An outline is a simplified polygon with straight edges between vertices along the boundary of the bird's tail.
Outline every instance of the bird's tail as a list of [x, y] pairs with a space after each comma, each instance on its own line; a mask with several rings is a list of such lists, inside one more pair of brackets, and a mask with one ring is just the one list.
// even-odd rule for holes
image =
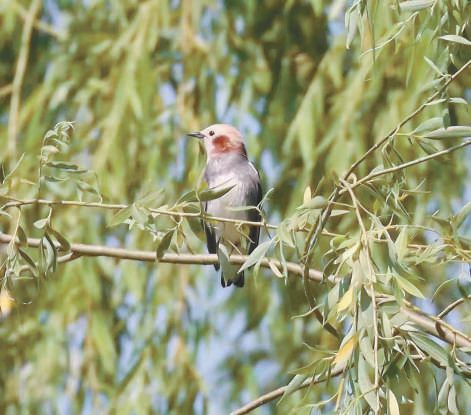
[[220, 243], [218, 251], [218, 256], [222, 271], [221, 272], [221, 283], [222, 287], [227, 287], [233, 284], [238, 287], [243, 287], [245, 281], [244, 276], [244, 272], [238, 272], [240, 265], [231, 264], [229, 261], [229, 255], [227, 249]]
[[225, 277], [223, 273], [221, 271], [221, 283], [222, 287], [228, 287], [234, 284], [234, 286], [239, 287], [243, 287], [245, 283], [244, 273], [243, 271], [230, 278]]

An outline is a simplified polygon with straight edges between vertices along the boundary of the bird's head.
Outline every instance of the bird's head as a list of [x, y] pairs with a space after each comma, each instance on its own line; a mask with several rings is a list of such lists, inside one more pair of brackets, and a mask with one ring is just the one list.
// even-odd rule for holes
[[214, 124], [201, 131], [187, 134], [188, 136], [195, 137], [202, 140], [204, 145], [208, 160], [226, 154], [238, 154], [246, 156], [246, 151], [243, 138], [240, 132], [233, 126], [226, 124]]

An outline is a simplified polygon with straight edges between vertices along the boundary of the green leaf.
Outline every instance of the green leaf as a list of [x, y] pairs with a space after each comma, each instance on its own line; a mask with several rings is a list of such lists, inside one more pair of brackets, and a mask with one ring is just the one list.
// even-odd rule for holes
[[307, 377], [306, 375], [296, 374], [291, 380], [287, 386], [280, 401], [286, 396], [287, 396], [299, 389], [299, 388], [306, 379]]
[[208, 201], [217, 199], [221, 197], [227, 193], [236, 186], [232, 185], [228, 187], [220, 188], [208, 189], [201, 192], [198, 195], [200, 201]]
[[453, 97], [448, 99], [449, 102], [455, 104], [469, 105], [469, 104], [464, 98], [458, 97]]
[[60, 245], [62, 251], [66, 252], [70, 251], [71, 246], [70, 245], [70, 244], [63, 235], [54, 229], [49, 226], [47, 228], [47, 232], [51, 234], [56, 238]]
[[78, 170], [79, 168], [77, 165], [69, 162], [59, 161], [49, 161], [51, 162], [47, 162], [46, 165], [48, 167], [56, 168], [64, 170]]
[[284, 220], [283, 223], [282, 221], [278, 227], [277, 232], [280, 241], [286, 245], [292, 248], [296, 248], [295, 247], [291, 233], [288, 230], [287, 224]]
[[137, 206], [133, 203], [131, 206], [132, 217], [136, 220], [136, 222], [142, 225], [143, 224], [147, 223], [148, 219], [148, 213], [146, 212], [144, 208]]
[[445, 35], [438, 38], [444, 40], [445, 40], [450, 42], [462, 44], [464, 45], [471, 46], [471, 41], [461, 36], [457, 35]]
[[27, 237], [25, 232], [21, 226], [18, 226], [17, 232], [16, 235], [19, 241], [19, 244], [24, 246], [27, 245]]
[[445, 366], [449, 365], [448, 364], [448, 352], [444, 348], [433, 341], [427, 336], [421, 333], [411, 331], [409, 334], [412, 339], [418, 347], [431, 357], [437, 361]]
[[173, 229], [166, 232], [157, 244], [156, 250], [156, 254], [157, 260], [161, 259], [164, 255], [165, 253], [168, 249], [171, 243], [173, 236], [175, 230]]
[[424, 132], [434, 130], [443, 127], [443, 121], [442, 117], [434, 117], [427, 120], [422, 123], [415, 129], [413, 131], [411, 134], [415, 134], [419, 135], [419, 134]]
[[431, 7], [434, 4], [435, 0], [412, 0], [408, 1], [402, 1], [399, 5], [401, 11], [416, 11]]
[[424, 138], [431, 139], [441, 139], [456, 138], [460, 138], [471, 137], [471, 127], [467, 126], [451, 126], [447, 128], [440, 128], [424, 135]]
[[454, 226], [458, 229], [464, 221], [471, 213], [471, 201], [464, 205], [459, 212], [454, 216], [453, 221]]
[[108, 227], [113, 227], [122, 223], [131, 216], [132, 208], [133, 207], [129, 206], [128, 207], [121, 209], [114, 214], [110, 221], [108, 225]]
[[425, 298], [424, 296], [418, 288], [408, 280], [405, 278], [395, 273], [393, 274], [400, 288], [412, 295], [419, 298]]
[[47, 218], [41, 219], [34, 222], [33, 225], [38, 229], [42, 229], [47, 225], [49, 221], [49, 217]]
[[18, 251], [22, 257], [28, 264], [33, 270], [36, 270], [36, 265], [34, 261], [23, 249], [19, 248]]
[[273, 242], [270, 240], [258, 245], [255, 249], [247, 259], [244, 263], [239, 270], [239, 272], [243, 271], [243, 270], [247, 269], [260, 261], [266, 254], [271, 247]]
[[315, 196], [315, 197], [311, 199], [306, 203], [305, 203], [297, 209], [321, 209], [327, 206], [328, 202], [323, 196]]
[[361, 391], [365, 399], [371, 408], [376, 412], [378, 408], [377, 402], [373, 386], [368, 374], [368, 368], [366, 362], [360, 353], [358, 360], [358, 383]]

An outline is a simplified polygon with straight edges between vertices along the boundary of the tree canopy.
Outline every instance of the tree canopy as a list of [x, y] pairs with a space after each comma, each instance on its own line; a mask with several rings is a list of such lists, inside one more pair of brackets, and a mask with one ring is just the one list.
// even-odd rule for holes
[[[259, 413], [372, 413], [379, 414], [468, 413], [471, 409], [470, 311], [471, 213], [470, 161], [471, 129], [471, 4], [466, 0], [264, 0], [260, 1], [158, 0], [3, 0], [0, 4], [0, 282], [0, 413], [198, 414], [247, 413], [260, 406]], [[264, 188], [260, 246], [249, 256], [230, 259], [248, 270], [245, 289], [222, 289], [213, 266], [217, 257], [207, 254], [201, 225], [203, 201], [220, 196], [202, 184], [204, 154], [197, 142], [184, 135], [217, 122], [232, 123], [244, 133], [249, 157], [260, 169]]]

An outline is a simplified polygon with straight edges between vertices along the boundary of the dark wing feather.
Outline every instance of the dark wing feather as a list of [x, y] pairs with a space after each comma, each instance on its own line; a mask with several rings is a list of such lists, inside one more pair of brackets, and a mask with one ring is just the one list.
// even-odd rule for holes
[[[250, 229], [249, 236], [250, 239], [248, 252], [249, 256], [258, 245], [260, 232], [260, 227], [256, 226], [252, 226]], [[256, 184], [257, 188], [254, 194], [255, 197], [253, 201], [252, 199], [249, 204], [255, 206], [259, 204], [262, 199], [262, 191], [259, 179]], [[261, 217], [259, 211], [252, 208], [248, 213], [248, 220], [255, 222], [261, 222]]]
[[[208, 252], [212, 254], [217, 254], [217, 243], [215, 233], [211, 226], [212, 225], [207, 224], [204, 220], [201, 220], [201, 224], [205, 232], [207, 244]], [[220, 267], [219, 264], [215, 264], [214, 266], [217, 271]], [[205, 202], [204, 207], [205, 213], [207, 210], [207, 202], [206, 204]]]

